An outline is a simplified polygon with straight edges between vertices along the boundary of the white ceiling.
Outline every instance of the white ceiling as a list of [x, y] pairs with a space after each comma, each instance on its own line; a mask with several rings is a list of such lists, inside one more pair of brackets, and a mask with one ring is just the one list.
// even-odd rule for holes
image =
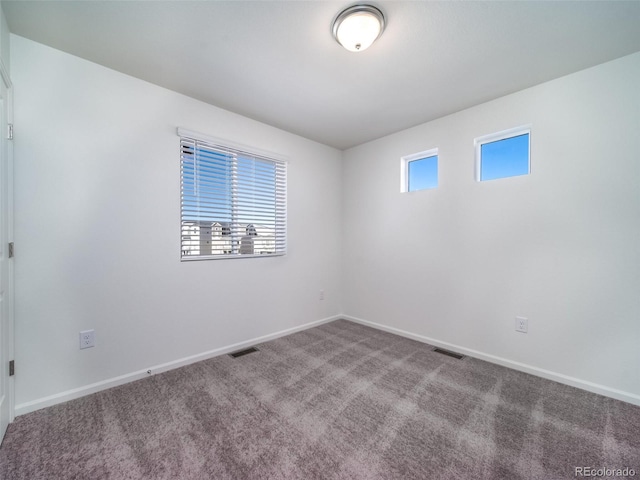
[[348, 53], [333, 40], [330, 29], [336, 14], [354, 2], [344, 1], [6, 1], [2, 2], [11, 32], [153, 83], [317, 141], [341, 150], [469, 107], [640, 50], [640, 1], [524, 1], [496, 2], [372, 1], [384, 12], [388, 24], [381, 38], [366, 52]]

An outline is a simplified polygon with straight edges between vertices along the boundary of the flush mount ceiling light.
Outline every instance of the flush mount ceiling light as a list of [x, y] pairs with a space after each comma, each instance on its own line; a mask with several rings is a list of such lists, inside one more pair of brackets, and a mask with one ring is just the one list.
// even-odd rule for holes
[[346, 49], [353, 52], [359, 52], [368, 48], [383, 32], [385, 25], [385, 17], [379, 9], [370, 5], [354, 5], [341, 12], [336, 18], [333, 24], [332, 30], [334, 38]]

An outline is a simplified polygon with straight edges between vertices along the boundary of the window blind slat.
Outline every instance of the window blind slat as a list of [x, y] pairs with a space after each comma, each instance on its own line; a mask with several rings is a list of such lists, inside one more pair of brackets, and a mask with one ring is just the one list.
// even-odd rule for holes
[[195, 139], [181, 137], [181, 238], [182, 258], [215, 258], [238, 257], [245, 255], [283, 255], [286, 251], [286, 164], [278, 160]]

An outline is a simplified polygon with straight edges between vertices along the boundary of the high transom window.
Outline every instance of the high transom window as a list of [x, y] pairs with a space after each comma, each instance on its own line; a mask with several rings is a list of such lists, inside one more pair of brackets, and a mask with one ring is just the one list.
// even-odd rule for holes
[[438, 184], [438, 149], [435, 148], [430, 150], [402, 157], [401, 160], [401, 192], [412, 192], [427, 189], [437, 188]]
[[484, 181], [530, 174], [530, 127], [521, 127], [480, 137], [475, 140], [476, 156], [476, 181]]

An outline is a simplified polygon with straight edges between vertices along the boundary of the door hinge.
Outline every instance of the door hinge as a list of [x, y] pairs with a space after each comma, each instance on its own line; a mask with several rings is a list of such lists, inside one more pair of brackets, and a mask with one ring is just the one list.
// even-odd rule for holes
[[12, 360], [9, 363], [9, 376], [13, 376], [15, 373], [15, 362], [16, 361]]
[[7, 137], [9, 140], [13, 140], [14, 134], [14, 128], [13, 124], [9, 123], [7, 126]]
[[14, 256], [14, 242], [10, 242], [8, 245], [8, 256], [9, 258], [13, 258]]

